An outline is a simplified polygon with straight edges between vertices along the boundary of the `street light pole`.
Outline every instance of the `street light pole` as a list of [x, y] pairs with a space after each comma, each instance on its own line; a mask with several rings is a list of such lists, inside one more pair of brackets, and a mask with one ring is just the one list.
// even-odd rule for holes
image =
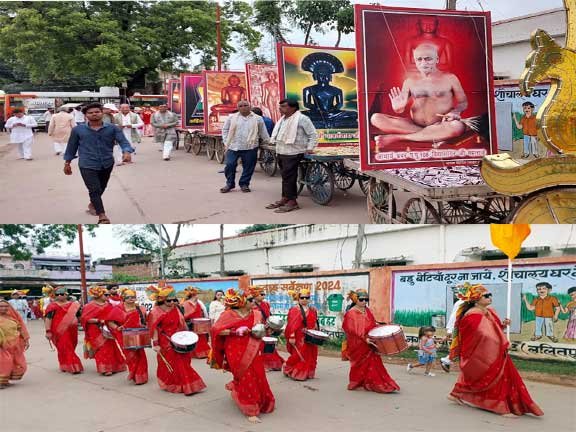
[[457, 0], [446, 0], [446, 9], [449, 10], [456, 10], [456, 8]]
[[161, 231], [162, 227], [160, 223], [158, 226], [159, 250], [160, 258], [160, 280], [164, 280], [165, 276], [164, 261], [163, 255], [163, 251], [162, 232]]
[[82, 301], [85, 305], [87, 302], [87, 296], [86, 275], [85, 258], [84, 254], [83, 239], [83, 234], [82, 225], [78, 223], [77, 228], [79, 241], [80, 257], [80, 264], [81, 286]]

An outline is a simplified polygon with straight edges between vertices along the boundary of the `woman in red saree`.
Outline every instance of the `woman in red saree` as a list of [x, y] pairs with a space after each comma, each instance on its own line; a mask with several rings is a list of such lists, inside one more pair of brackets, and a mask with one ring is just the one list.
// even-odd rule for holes
[[[192, 326], [192, 318], [208, 318], [208, 313], [203, 303], [198, 298], [199, 290], [195, 287], [189, 286], [184, 290], [186, 298], [182, 304], [184, 317], [189, 329], [193, 331]], [[209, 334], [198, 334], [199, 339], [197, 345], [192, 353], [192, 357], [200, 359], [207, 358], [210, 351], [210, 346], [208, 342]]]
[[211, 332], [213, 344], [212, 359], [212, 367], [219, 368], [232, 372], [233, 380], [225, 386], [231, 393], [233, 399], [241, 411], [250, 422], [257, 423], [261, 421], [259, 417], [260, 413], [269, 413], [273, 411], [275, 406], [275, 400], [268, 383], [261, 355], [262, 341], [250, 335], [250, 331], [255, 324], [261, 323], [261, 314], [258, 310], [254, 310], [244, 294], [237, 292], [233, 289], [228, 289], [225, 295], [225, 304], [227, 308], [220, 316], [212, 328]]
[[148, 367], [146, 354], [144, 348], [134, 349], [126, 349], [124, 345], [123, 334], [123, 329], [145, 328], [147, 331], [146, 312], [145, 308], [136, 304], [136, 292], [130, 289], [123, 289], [121, 293], [123, 303], [111, 309], [106, 318], [106, 323], [120, 346], [122, 347], [129, 373], [128, 380], [133, 382], [137, 385], [145, 384], [148, 380]]
[[105, 287], [95, 286], [89, 289], [89, 295], [93, 298], [90, 302], [84, 306], [81, 317], [81, 324], [85, 331], [84, 346], [84, 358], [95, 358], [96, 364], [97, 372], [105, 376], [109, 376], [126, 370], [126, 363], [122, 352], [117, 342], [114, 338], [106, 338], [103, 333], [103, 328], [105, 321], [113, 306], [107, 302], [108, 293]]
[[377, 325], [374, 316], [367, 306], [368, 298], [368, 292], [364, 290], [359, 290], [350, 292], [349, 297], [354, 305], [344, 314], [343, 329], [346, 334], [347, 346], [347, 355], [350, 361], [350, 369], [348, 391], [361, 387], [368, 391], [387, 393], [397, 391], [401, 388], [389, 375], [378, 353], [374, 351], [368, 339], [368, 332]]
[[59, 367], [62, 372], [77, 374], [83, 372], [83, 366], [79, 357], [76, 355], [75, 350], [78, 343], [78, 319], [81, 313], [81, 307], [79, 303], [75, 301], [68, 301], [68, 294], [66, 288], [57, 288], [54, 293], [55, 297], [48, 305], [44, 313], [45, 317], [45, 322], [46, 338], [53, 343], [57, 351]]
[[464, 403], [502, 415], [522, 415], [528, 413], [540, 416], [544, 413], [530, 396], [508, 353], [509, 344], [503, 330], [511, 322], [507, 319], [502, 322], [495, 311], [489, 307], [492, 302], [492, 295], [484, 286], [465, 284], [462, 292], [457, 296], [464, 302], [458, 311], [451, 348], [450, 358], [460, 358], [460, 374], [456, 383], [448, 398], [453, 401], [462, 404]]
[[[267, 319], [271, 316], [271, 311], [270, 304], [264, 300], [265, 295], [261, 287], [251, 286], [248, 293], [249, 297], [248, 301], [252, 300], [253, 308], [261, 313], [262, 319], [262, 324], [266, 324]], [[262, 353], [262, 358], [264, 365], [266, 371], [280, 371], [285, 361], [279, 354], [275, 348], [272, 353]], [[267, 333], [269, 336], [273, 333], [271, 329], [267, 328]]]
[[284, 366], [284, 374], [292, 379], [302, 381], [314, 378], [317, 363], [318, 349], [317, 345], [307, 343], [304, 341], [305, 333], [305, 329], [317, 329], [318, 321], [318, 316], [315, 308], [308, 306], [310, 298], [310, 290], [304, 289], [297, 292], [290, 292], [293, 298], [298, 301], [298, 304], [289, 310], [285, 332], [285, 336], [287, 343], [287, 349], [290, 355]]
[[12, 308], [8, 302], [0, 298], [0, 389], [7, 387], [10, 380], [21, 380], [27, 369], [24, 353], [29, 347], [29, 341], [30, 337], [25, 324], [18, 312]]
[[157, 353], [157, 380], [161, 389], [173, 393], [184, 393], [187, 397], [206, 388], [206, 384], [191, 365], [192, 353], [180, 353], [175, 351], [170, 342], [170, 337], [176, 332], [188, 330], [184, 317], [177, 306], [179, 302], [172, 287], [161, 282], [158, 287], [150, 286], [148, 290], [156, 303], [148, 317], [149, 329], [153, 343], [153, 348]]

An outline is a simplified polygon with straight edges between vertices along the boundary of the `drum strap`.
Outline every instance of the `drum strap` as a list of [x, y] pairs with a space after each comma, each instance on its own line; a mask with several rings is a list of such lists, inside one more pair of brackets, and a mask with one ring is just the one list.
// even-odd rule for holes
[[261, 312], [263, 317], [262, 322], [264, 323], [267, 319], [268, 317], [265, 312], [261, 305], [262, 304], [257, 303], [257, 306]]
[[137, 310], [140, 318], [141, 325], [144, 327], [146, 327], [146, 321], [144, 315], [140, 306], [137, 306]]
[[[299, 305], [301, 313], [303, 320], [303, 325], [306, 330], [307, 327], [307, 323], [306, 314], [302, 305]], [[320, 327], [318, 319], [316, 319], [316, 329], [320, 330]]]

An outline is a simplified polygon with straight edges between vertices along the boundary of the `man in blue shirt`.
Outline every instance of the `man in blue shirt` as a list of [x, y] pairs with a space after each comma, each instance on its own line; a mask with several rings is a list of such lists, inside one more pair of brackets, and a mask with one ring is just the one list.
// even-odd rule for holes
[[273, 130], [275, 125], [274, 121], [270, 118], [263, 115], [263, 112], [261, 108], [257, 107], [252, 107], [252, 112], [256, 114], [262, 118], [266, 127], [269, 136], [271, 136]]
[[104, 124], [103, 119], [103, 106], [98, 103], [92, 103], [84, 107], [83, 112], [88, 122], [73, 127], [64, 156], [65, 163], [64, 170], [65, 175], [72, 175], [71, 161], [76, 158], [78, 153], [79, 160], [78, 164], [80, 172], [89, 193], [90, 201], [87, 212], [99, 217], [98, 224], [110, 224], [109, 220], [105, 213], [102, 197], [108, 183], [114, 165], [113, 148], [117, 142], [120, 146], [124, 155], [124, 162], [131, 162], [130, 153], [135, 152], [119, 127], [112, 124]]

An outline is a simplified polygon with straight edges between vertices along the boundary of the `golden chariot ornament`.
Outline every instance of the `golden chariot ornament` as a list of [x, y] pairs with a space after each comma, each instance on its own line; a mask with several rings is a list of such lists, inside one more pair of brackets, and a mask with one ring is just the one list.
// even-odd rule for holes
[[492, 155], [484, 157], [481, 168], [482, 175], [487, 184], [498, 193], [511, 196], [523, 197], [522, 202], [511, 217], [512, 223], [576, 223], [576, 0], [564, 0], [567, 16], [566, 48], [559, 46], [547, 32], [537, 29], [531, 36], [532, 51], [527, 58], [525, 69], [520, 79], [520, 91], [523, 96], [529, 96], [536, 85], [548, 78], [551, 82], [550, 92], [536, 116], [539, 140], [549, 149], [547, 157], [530, 161], [521, 161], [513, 159], [509, 154]]

